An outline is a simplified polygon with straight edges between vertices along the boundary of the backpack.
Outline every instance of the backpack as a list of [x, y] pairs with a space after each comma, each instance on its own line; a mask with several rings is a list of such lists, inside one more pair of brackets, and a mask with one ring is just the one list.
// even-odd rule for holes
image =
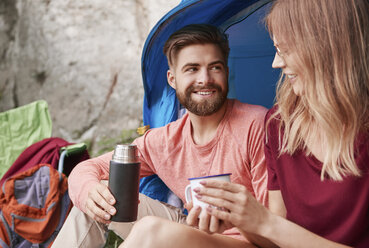
[[12, 177], [8, 178], [1, 187], [0, 192], [0, 247], [40, 247], [38, 248], [50, 247], [57, 235], [71, 209], [72, 205], [68, 193], [67, 179], [64, 174], [60, 173], [49, 164], [40, 164]]

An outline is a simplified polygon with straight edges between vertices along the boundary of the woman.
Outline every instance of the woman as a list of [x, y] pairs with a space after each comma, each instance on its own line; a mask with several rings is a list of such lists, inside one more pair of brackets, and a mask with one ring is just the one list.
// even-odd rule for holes
[[[229, 209], [230, 213], [209, 209], [212, 215], [235, 225], [256, 243], [261, 242], [262, 236], [280, 247], [344, 247], [344, 245], [359, 247], [369, 247], [369, 8], [369, 0], [276, 0], [266, 21], [277, 51], [273, 63], [273, 67], [282, 69], [283, 75], [278, 85], [276, 103], [266, 116], [266, 143], [265, 152], [268, 168], [269, 212], [258, 205], [239, 185], [208, 182], [204, 190], [198, 190], [202, 200], [217, 206]], [[227, 192], [220, 198], [215, 198], [220, 189]], [[242, 206], [232, 203], [239, 203], [242, 198]], [[273, 244], [259, 243], [265, 246]]]
[[[276, 0], [266, 20], [277, 50], [272, 67], [282, 69], [282, 76], [277, 88], [276, 104], [269, 112], [266, 118], [266, 139], [265, 154], [268, 166], [269, 210], [259, 204], [242, 185], [209, 180], [203, 183], [204, 187], [197, 188], [198, 198], [219, 208], [207, 208], [208, 213], [224, 222], [223, 227], [235, 226], [253, 243], [262, 247], [369, 247], [369, 31], [369, 0]], [[156, 230], [157, 239], [153, 240], [152, 247], [196, 247], [236, 247], [229, 243], [220, 243], [200, 231], [152, 218], [150, 230]], [[197, 225], [198, 208], [193, 208], [189, 213], [187, 221], [190, 225]]]

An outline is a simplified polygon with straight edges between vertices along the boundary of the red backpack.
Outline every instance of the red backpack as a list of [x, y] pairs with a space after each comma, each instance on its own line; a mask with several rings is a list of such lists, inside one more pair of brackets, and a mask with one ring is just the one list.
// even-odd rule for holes
[[8, 178], [1, 187], [0, 194], [0, 247], [50, 247], [61, 228], [72, 206], [68, 193], [67, 180], [65, 176], [48, 164], [40, 164], [12, 177]]

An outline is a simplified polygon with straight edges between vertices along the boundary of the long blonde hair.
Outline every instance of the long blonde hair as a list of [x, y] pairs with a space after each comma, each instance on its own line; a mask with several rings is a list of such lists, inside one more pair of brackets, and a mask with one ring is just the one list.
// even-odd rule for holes
[[318, 130], [324, 135], [325, 145], [325, 155], [321, 175], [322, 181], [326, 173], [332, 180], [340, 180], [349, 175], [360, 176], [361, 173], [355, 161], [355, 140], [360, 132], [368, 133], [369, 113], [369, 0], [276, 0], [266, 20], [271, 35], [278, 37], [278, 41], [282, 38], [289, 48], [297, 54], [299, 67], [304, 69], [302, 77], [304, 92], [301, 96], [296, 96], [287, 81], [282, 75], [278, 83], [276, 97], [277, 110], [271, 117], [267, 123], [273, 118], [281, 118], [280, 135], [282, 127], [284, 134], [280, 139], [280, 154], [285, 153], [292, 154], [298, 149], [303, 149], [309, 154], [306, 144], [306, 140], [313, 140]]

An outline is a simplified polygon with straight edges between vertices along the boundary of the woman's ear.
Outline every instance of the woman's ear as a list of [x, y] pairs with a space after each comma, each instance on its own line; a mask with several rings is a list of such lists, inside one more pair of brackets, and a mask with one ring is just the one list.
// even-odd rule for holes
[[171, 70], [170, 68], [167, 72], [167, 79], [168, 83], [172, 88], [176, 90], [175, 76], [174, 75], [172, 71]]

